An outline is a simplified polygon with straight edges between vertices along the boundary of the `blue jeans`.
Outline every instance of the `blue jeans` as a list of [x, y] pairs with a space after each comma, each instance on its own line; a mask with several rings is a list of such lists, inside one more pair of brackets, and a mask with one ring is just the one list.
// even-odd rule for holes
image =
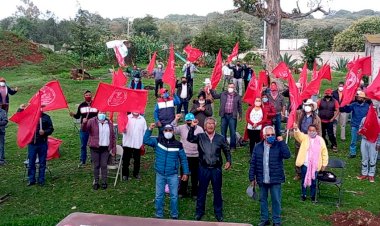
[[276, 136], [281, 136], [281, 117], [282, 119], [281, 113], [276, 113], [275, 119], [274, 123]]
[[165, 185], [168, 184], [170, 192], [170, 214], [173, 219], [174, 217], [178, 218], [178, 182], [179, 184], [178, 174], [171, 175], [169, 176], [165, 176], [158, 173], [156, 173], [156, 189], [155, 200], [156, 214], [155, 214], [157, 218], [163, 218], [164, 212], [164, 206], [165, 200], [164, 202], [165, 194]]
[[356, 155], [356, 151], [357, 141], [360, 140], [361, 140], [361, 136], [357, 134], [357, 133], [359, 129], [356, 127], [351, 127], [351, 136], [350, 151], [350, 155]]
[[4, 162], [5, 160], [5, 152], [4, 148], [5, 144], [5, 133], [0, 133], [0, 162]]
[[229, 128], [231, 140], [230, 138], [230, 147], [232, 148], [236, 148], [236, 135], [237, 119], [235, 118], [233, 118], [232, 114], [224, 114], [224, 115], [221, 119], [221, 131], [222, 135], [227, 141], [227, 128]]
[[35, 177], [36, 171], [36, 164], [35, 164], [37, 156], [38, 156], [39, 160], [39, 170], [38, 183], [43, 184], [45, 181], [46, 160], [48, 146], [47, 148], [47, 143], [44, 143], [40, 144], [29, 144], [28, 147], [28, 157], [29, 161], [28, 166], [28, 174], [29, 182], [31, 183], [35, 183], [36, 181]]
[[188, 107], [189, 101], [186, 99], [184, 99], [180, 98], [180, 103], [177, 107], [177, 114], [180, 114], [181, 113], [182, 105], [184, 109], [184, 113], [187, 114], [188, 112]]
[[274, 224], [277, 223], [277, 224], [281, 223], [281, 184], [261, 184], [260, 186], [259, 184], [260, 190], [260, 204], [261, 218], [261, 222], [264, 222], [269, 220], [268, 199], [268, 193], [269, 191], [271, 195], [272, 207], [272, 220]]
[[89, 138], [89, 133], [87, 132], [83, 132], [85, 131], [80, 130], [80, 134], [81, 148], [80, 159], [81, 163], [85, 164], [86, 163], [87, 155], [87, 145]]
[[214, 213], [216, 217], [223, 217], [223, 203], [221, 191], [222, 185], [222, 168], [209, 168], [201, 166], [199, 168], [199, 184], [197, 200], [196, 207], [196, 215], [203, 216], [205, 212], [205, 205], [208, 187], [211, 180], [213, 190], [214, 200], [213, 198]]
[[[307, 196], [307, 189], [308, 188], [304, 187], [304, 182], [307, 170], [307, 167], [304, 165], [302, 165], [301, 168], [301, 186], [302, 196]], [[312, 180], [310, 188], [310, 195], [313, 199], [316, 195], [316, 179], [314, 180]], [[315, 172], [315, 178], [317, 178], [317, 173], [319, 172]]]

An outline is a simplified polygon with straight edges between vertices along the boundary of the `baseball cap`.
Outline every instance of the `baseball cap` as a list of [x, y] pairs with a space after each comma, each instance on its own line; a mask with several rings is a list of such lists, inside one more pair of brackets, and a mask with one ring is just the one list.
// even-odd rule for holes
[[185, 121], [193, 121], [195, 118], [194, 114], [192, 113], [187, 113], [185, 116]]

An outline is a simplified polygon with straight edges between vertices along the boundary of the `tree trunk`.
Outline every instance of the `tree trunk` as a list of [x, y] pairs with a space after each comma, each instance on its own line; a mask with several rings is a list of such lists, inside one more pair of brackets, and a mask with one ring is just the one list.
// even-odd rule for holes
[[267, 46], [266, 61], [267, 69], [270, 73], [278, 63], [280, 56], [280, 32], [281, 16], [281, 12], [280, 1], [278, 0], [271, 0], [267, 1], [268, 5], [268, 9], [271, 14], [269, 17], [270, 19], [270, 23], [267, 23]]

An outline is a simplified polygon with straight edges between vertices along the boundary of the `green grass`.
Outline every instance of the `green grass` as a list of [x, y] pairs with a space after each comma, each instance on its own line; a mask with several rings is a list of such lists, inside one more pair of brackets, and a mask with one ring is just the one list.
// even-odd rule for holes
[[[153, 162], [155, 157], [151, 149], [142, 158], [141, 174], [142, 180], [138, 181], [134, 180], [118, 183], [116, 187], [111, 187], [105, 191], [93, 191], [91, 187], [92, 181], [91, 168], [78, 169], [77, 165], [79, 161], [79, 136], [66, 109], [48, 113], [52, 118], [55, 129], [53, 136], [64, 140], [61, 150], [61, 159], [51, 160], [48, 164], [53, 176], [48, 175], [45, 187], [32, 186], [28, 188], [23, 177], [25, 170], [23, 163], [27, 154], [27, 150], [18, 148], [16, 144], [16, 124], [9, 123], [6, 136], [6, 157], [8, 164], [0, 168], [0, 195], [10, 192], [11, 196], [9, 200], [0, 205], [0, 225], [54, 225], [70, 213], [79, 211], [94, 213], [146, 217], [154, 217], [154, 198], [155, 188]], [[355, 159], [347, 159], [348, 149], [348, 140], [344, 143], [339, 142], [339, 154], [330, 153], [331, 157], [339, 157], [347, 161], [347, 167], [344, 188], [350, 191], [362, 191], [363, 195], [356, 195], [351, 192], [344, 192], [344, 198], [342, 207], [338, 209], [334, 205], [322, 203], [300, 202], [300, 182], [293, 182], [295, 156], [285, 162], [287, 180], [283, 186], [282, 200], [284, 225], [330, 225], [322, 217], [331, 214], [338, 210], [346, 211], [351, 209], [362, 208], [377, 214], [380, 199], [379, 176], [376, 183], [360, 182], [354, 177], [360, 172], [360, 155]], [[247, 148], [241, 148], [232, 154], [233, 162], [231, 171], [224, 171], [223, 180], [224, 217], [227, 222], [242, 222], [256, 225], [259, 221], [260, 210], [258, 202], [250, 200], [245, 194], [245, 190], [248, 185], [248, 167], [249, 153]], [[55, 75], [41, 75], [38, 69], [30, 65], [10, 70], [0, 71], [0, 76], [4, 76], [12, 87], [18, 86], [20, 90], [16, 95], [11, 97], [10, 115], [14, 113], [18, 105], [27, 101], [43, 84], [52, 79], [59, 79], [72, 111], [76, 110], [75, 104], [82, 102], [82, 94], [85, 89], [95, 90], [99, 81], [73, 81], [69, 79], [69, 72]], [[180, 218], [190, 220], [194, 219], [195, 202], [189, 199], [179, 200]], [[214, 221], [212, 202], [212, 195], [210, 191], [207, 198], [206, 214], [203, 220]], [[150, 90], [146, 116], [148, 124], [153, 121], [153, 108], [155, 100]], [[199, 90], [205, 77], [210, 75], [212, 69], [201, 69], [204, 73], [198, 75], [195, 81], [195, 91]], [[338, 82], [344, 78], [344, 74], [334, 73], [334, 83], [324, 82], [322, 90], [328, 87], [336, 88]], [[110, 82], [110, 77], [106, 75], [106, 68], [89, 71], [95, 76], [103, 78], [105, 82]], [[243, 133], [244, 123], [239, 123], [238, 132]], [[290, 139], [291, 152], [294, 153], [294, 140]], [[153, 80], [144, 80], [145, 85], [153, 85]], [[168, 216], [168, 202], [166, 202], [166, 216]], [[219, 108], [219, 101], [216, 101], [215, 108]], [[177, 77], [183, 75], [177, 70]]]

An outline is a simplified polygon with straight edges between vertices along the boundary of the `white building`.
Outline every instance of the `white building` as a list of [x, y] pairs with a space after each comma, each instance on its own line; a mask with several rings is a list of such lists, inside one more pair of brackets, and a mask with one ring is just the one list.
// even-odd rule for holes
[[281, 52], [283, 49], [284, 51], [291, 50], [297, 50], [304, 46], [308, 44], [308, 39], [280, 39], [280, 48]]

